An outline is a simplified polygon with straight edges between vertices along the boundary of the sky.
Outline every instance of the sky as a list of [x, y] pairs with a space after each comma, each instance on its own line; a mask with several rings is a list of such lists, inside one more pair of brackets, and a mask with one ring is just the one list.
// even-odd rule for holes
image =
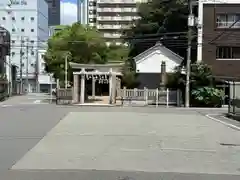
[[77, 0], [61, 0], [61, 24], [71, 24], [77, 21], [77, 6], [76, 4]]

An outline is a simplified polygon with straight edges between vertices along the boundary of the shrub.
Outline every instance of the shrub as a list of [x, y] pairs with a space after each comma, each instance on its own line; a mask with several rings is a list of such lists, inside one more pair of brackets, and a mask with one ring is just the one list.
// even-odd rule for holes
[[191, 91], [191, 97], [192, 103], [190, 103], [194, 106], [199, 106], [204, 107], [202, 106], [211, 107], [218, 107], [222, 105], [223, 95], [224, 97], [224, 92], [221, 90], [211, 87], [204, 87], [196, 89], [195, 89]]

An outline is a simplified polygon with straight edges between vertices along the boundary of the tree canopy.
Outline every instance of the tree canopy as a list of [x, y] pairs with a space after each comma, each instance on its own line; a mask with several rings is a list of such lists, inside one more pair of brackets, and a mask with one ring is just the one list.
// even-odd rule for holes
[[[106, 63], [110, 61], [123, 61], [127, 59], [128, 52], [128, 48], [124, 46], [107, 46], [104, 39], [100, 33], [94, 28], [86, 26], [82, 26], [80, 23], [76, 23], [71, 26], [60, 27], [63, 28], [52, 36], [48, 41], [48, 48], [44, 58], [46, 63], [46, 68], [47, 72], [53, 73], [55, 77], [60, 79], [60, 80], [64, 79], [65, 58], [68, 54], [68, 61], [79, 63], [86, 63], [84, 64], [91, 63], [102, 64]], [[71, 73], [71, 71], [68, 72]]]
[[146, 3], [139, 4], [138, 11], [140, 18], [134, 22], [132, 27], [130, 31], [126, 31], [125, 33], [129, 42], [131, 45], [131, 49], [130, 56], [133, 57], [154, 45], [157, 41], [161, 41], [162, 44], [176, 53], [184, 57], [186, 53], [187, 43], [187, 35], [188, 25], [187, 27], [188, 11], [187, 0], [153, 0]]

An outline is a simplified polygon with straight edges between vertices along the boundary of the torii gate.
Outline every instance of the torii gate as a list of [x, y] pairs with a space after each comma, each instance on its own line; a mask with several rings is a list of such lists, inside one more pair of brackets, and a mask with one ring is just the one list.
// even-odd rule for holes
[[[116, 63], [110, 64], [84, 64], [70, 63], [70, 66], [74, 69], [81, 69], [80, 71], [74, 72], [73, 73], [74, 78], [73, 83], [73, 103], [78, 103], [80, 98], [80, 100], [80, 104], [84, 104], [85, 100], [85, 79], [92, 79], [92, 95], [95, 96], [95, 83], [97, 80], [100, 81], [108, 81], [109, 85], [109, 104], [115, 103], [116, 89], [116, 88], [118, 84], [117, 80], [118, 80], [117, 76], [122, 76], [122, 75], [121, 71], [124, 64], [122, 63], [114, 64]], [[92, 71], [86, 71], [89, 69], [95, 69]], [[80, 87], [79, 84], [79, 78], [80, 80]], [[79, 89], [80, 91], [80, 97], [79, 96]], [[109, 79], [106, 78], [109, 77]]]

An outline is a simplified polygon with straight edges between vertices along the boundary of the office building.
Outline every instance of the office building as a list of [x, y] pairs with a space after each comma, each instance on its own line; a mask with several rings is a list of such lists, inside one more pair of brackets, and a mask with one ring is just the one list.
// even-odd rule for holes
[[7, 6], [9, 0], [1, 0], [2, 5], [0, 7], [0, 22], [1, 26], [5, 28], [10, 32], [11, 36], [11, 51], [10, 58], [12, 63], [18, 66], [17, 78], [20, 80], [22, 79], [24, 90], [28, 92], [33, 92], [37, 90], [38, 77], [37, 56], [37, 51], [41, 43], [47, 41], [49, 32], [48, 29], [48, 5], [45, 1], [33, 0], [18, 0], [12, 2], [11, 6]]
[[6, 75], [7, 71], [6, 73], [7, 66], [6, 68], [7, 64], [4, 62], [7, 62], [7, 56], [9, 56], [10, 52], [10, 45], [9, 43], [10, 39], [10, 35], [9, 31], [8, 31], [3, 27], [0, 26], [0, 81], [1, 81], [3, 77], [1, 76]]
[[60, 25], [61, 21], [60, 18], [61, 20], [60, 11], [60, 0], [46, 0], [46, 1], [48, 4], [48, 25], [51, 26]]

